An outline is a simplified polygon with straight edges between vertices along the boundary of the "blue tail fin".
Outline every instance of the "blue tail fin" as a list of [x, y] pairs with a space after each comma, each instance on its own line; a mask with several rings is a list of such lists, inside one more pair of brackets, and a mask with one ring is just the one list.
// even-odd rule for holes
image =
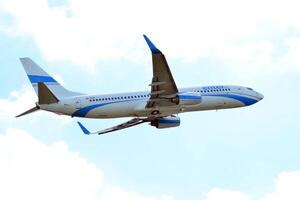
[[61, 85], [52, 77], [40, 67], [33, 61], [29, 58], [25, 57], [26, 58], [20, 58], [20, 60], [29, 79], [37, 95], [38, 95], [38, 83], [44, 83], [54, 95], [58, 97], [58, 98], [62, 98], [67, 97], [80, 95], [80, 93], [73, 92], [66, 89]]

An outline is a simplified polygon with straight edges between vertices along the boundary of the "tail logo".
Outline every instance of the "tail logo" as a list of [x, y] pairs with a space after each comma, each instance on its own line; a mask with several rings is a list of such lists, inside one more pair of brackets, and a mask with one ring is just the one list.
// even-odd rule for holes
[[28, 75], [28, 77], [31, 83], [45, 82], [49, 82], [56, 83], [57, 81], [53, 78], [51, 76], [47, 76], [33, 75]]

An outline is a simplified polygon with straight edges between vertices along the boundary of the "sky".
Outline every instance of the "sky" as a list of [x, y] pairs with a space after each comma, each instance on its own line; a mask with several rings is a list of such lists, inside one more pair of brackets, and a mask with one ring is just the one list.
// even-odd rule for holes
[[[91, 199], [112, 200], [116, 199], [137, 200], [179, 200], [183, 199], [200, 200], [300, 200], [300, 149], [299, 104], [300, 94], [297, 89], [300, 84], [300, 23], [299, 2], [290, 0], [269, 1], [265, 0], [242, 1], [232, 0], [225, 1], [217, 0], [208, 1], [196, 0], [177, 1], [173, 0], [158, 1], [118, 0], [104, 1], [100, 0], [70, 0], [66, 1], [50, 0], [0, 0], [0, 187], [0, 199]], [[151, 54], [143, 38], [143, 34], [147, 35], [165, 55], [178, 87], [217, 85], [239, 85], [251, 87], [263, 94], [266, 98], [252, 106], [236, 109], [197, 112], [181, 114], [181, 127], [159, 130], [146, 124], [101, 136], [85, 136], [76, 124], [78, 120], [92, 130], [100, 130], [123, 122], [128, 119], [80, 119], [57, 115], [41, 111], [16, 119], [15, 116], [32, 107], [37, 98], [19, 61], [19, 57], [30, 57], [68, 89], [89, 94], [98, 94], [149, 90], [152, 73]]]

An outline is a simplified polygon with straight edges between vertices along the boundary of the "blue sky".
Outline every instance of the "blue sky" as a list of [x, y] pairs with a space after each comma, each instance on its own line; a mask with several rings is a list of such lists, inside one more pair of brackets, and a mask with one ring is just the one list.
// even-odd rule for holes
[[[248, 3], [231, 0], [225, 3], [218, 1], [158, 2], [149, 3], [140, 1], [90, 1], [0, 0], [0, 64], [1, 68], [0, 79], [0, 176], [0, 185], [6, 192], [0, 194], [0, 199], [17, 199], [21, 197], [59, 199], [68, 198], [105, 199], [186, 199], [211, 200], [222, 199], [241, 200], [300, 199], [300, 194], [296, 186], [300, 184], [299, 137], [299, 94], [298, 90], [300, 69], [300, 28], [297, 2], [281, 2], [255, 1]], [[252, 106], [238, 109], [189, 113], [181, 115], [181, 126], [173, 129], [158, 130], [146, 124], [99, 137], [88, 137], [82, 134], [76, 123], [77, 119], [41, 112], [15, 119], [14, 116], [33, 106], [36, 98], [18, 59], [24, 56], [31, 57], [47, 71], [61, 81], [66, 88], [91, 94], [147, 90], [152, 75], [151, 54], [141, 34], [147, 34], [167, 58], [178, 87], [226, 84], [249, 86], [264, 94], [265, 98], [260, 102]], [[96, 120], [92, 119], [78, 119], [92, 130], [104, 129], [127, 119]]]

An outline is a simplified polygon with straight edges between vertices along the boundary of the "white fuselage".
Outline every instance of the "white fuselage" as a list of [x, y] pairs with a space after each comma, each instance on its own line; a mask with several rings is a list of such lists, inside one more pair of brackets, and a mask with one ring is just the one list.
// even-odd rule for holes
[[[241, 107], [251, 105], [259, 101], [263, 98], [263, 95], [250, 88], [238, 86], [210, 86], [206, 87], [199, 87], [179, 89], [178, 97], [182, 97], [178, 105], [156, 108], [145, 108], [150, 97], [149, 92], [139, 92], [125, 93], [101, 95], [83, 95], [62, 99], [57, 103], [45, 105], [38, 105], [41, 109], [61, 114], [69, 115], [73, 117], [100, 118], [136, 117], [149, 117], [153, 116], [153, 111], [158, 111], [160, 116], [164, 116], [186, 112], [208, 110], [214, 110]], [[193, 103], [193, 98], [189, 98], [188, 93], [198, 94], [201, 98], [201, 101]]]

